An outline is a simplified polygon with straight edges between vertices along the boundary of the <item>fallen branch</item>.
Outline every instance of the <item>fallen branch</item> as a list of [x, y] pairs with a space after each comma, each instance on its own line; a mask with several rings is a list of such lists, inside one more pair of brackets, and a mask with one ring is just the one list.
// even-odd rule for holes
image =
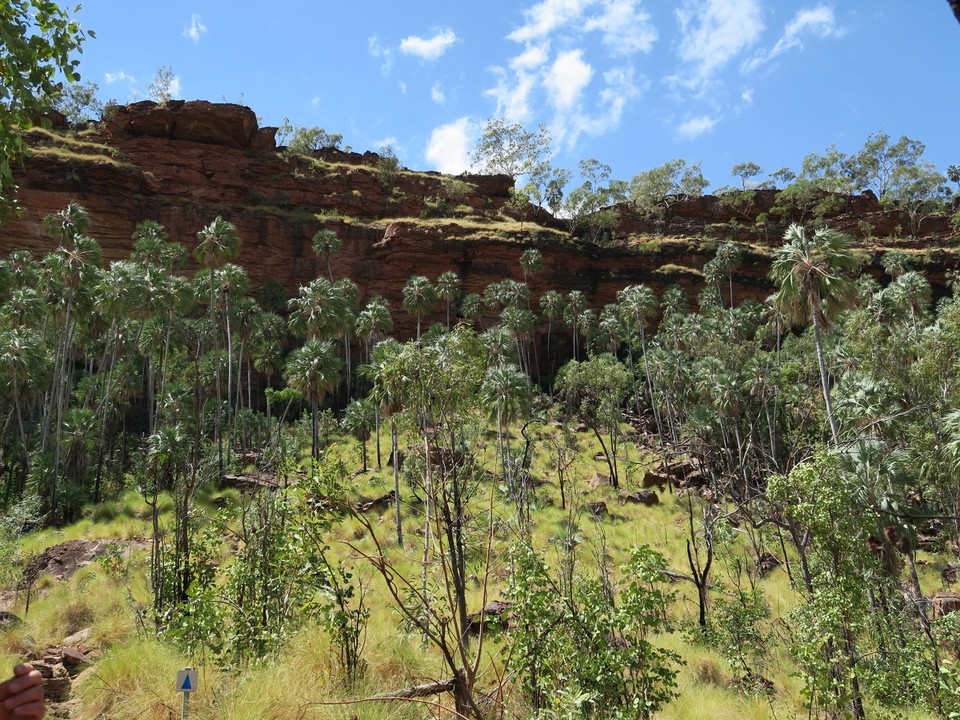
[[447, 679], [392, 691], [381, 695], [374, 696], [368, 699], [375, 700], [388, 700], [402, 698], [412, 698], [429, 696], [452, 691], [455, 684], [454, 678]]

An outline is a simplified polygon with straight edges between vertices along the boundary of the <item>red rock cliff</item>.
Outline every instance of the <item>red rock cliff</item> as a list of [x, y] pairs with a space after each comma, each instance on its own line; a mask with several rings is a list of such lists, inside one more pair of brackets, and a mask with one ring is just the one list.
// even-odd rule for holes
[[[738, 296], [761, 300], [771, 291], [767, 278], [769, 254], [763, 246], [779, 244], [776, 233], [765, 239], [750, 221], [739, 228], [730, 222], [739, 215], [706, 197], [677, 205], [668, 236], [651, 236], [653, 224], [622, 207], [620, 224], [604, 248], [571, 239], [561, 223], [543, 214], [539, 225], [503, 224], [512, 182], [507, 176], [461, 176], [456, 187], [437, 173], [399, 171], [392, 187], [385, 187], [378, 172], [378, 155], [325, 150], [311, 158], [287, 156], [276, 148], [275, 128], [260, 128], [250, 108], [197, 101], [171, 101], [162, 107], [147, 101], [119, 109], [116, 116], [82, 137], [64, 138], [41, 132], [30, 133], [36, 151], [19, 178], [19, 200], [27, 211], [0, 229], [0, 254], [24, 246], [39, 255], [51, 249], [41, 219], [74, 200], [86, 207], [92, 219], [92, 232], [108, 261], [127, 257], [135, 224], [147, 218], [164, 223], [172, 239], [193, 250], [196, 232], [220, 214], [237, 226], [243, 242], [238, 263], [246, 267], [255, 287], [272, 278], [281, 281], [291, 295], [321, 272], [320, 263], [311, 250], [311, 237], [323, 227], [336, 231], [344, 246], [332, 262], [334, 274], [351, 277], [361, 287], [361, 300], [379, 293], [392, 302], [398, 335], [411, 335], [415, 321], [401, 311], [401, 288], [413, 273], [435, 279], [442, 271], [455, 270], [463, 280], [464, 292], [476, 292], [504, 277], [523, 278], [518, 259], [525, 246], [536, 245], [544, 255], [544, 271], [530, 282], [534, 297], [547, 288], [585, 291], [595, 309], [615, 300], [616, 292], [627, 284], [645, 282], [658, 291], [673, 281], [697, 291], [701, 282], [697, 270], [712, 257], [716, 242], [731, 238], [754, 243], [736, 277]], [[865, 216], [882, 231], [895, 222], [872, 199], [853, 198], [835, 224], [853, 231]], [[754, 217], [773, 203], [773, 192], [756, 194]], [[953, 259], [941, 253], [926, 259], [945, 268]], [[434, 218], [439, 201], [458, 217]], [[441, 321], [444, 309], [438, 308], [431, 320]]]

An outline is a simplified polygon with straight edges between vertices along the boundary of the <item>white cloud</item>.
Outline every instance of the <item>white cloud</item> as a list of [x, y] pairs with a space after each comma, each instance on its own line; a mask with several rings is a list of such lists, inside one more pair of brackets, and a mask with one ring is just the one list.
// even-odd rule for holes
[[813, 8], [801, 9], [785, 27], [782, 35], [773, 48], [757, 55], [744, 65], [744, 71], [752, 71], [761, 65], [769, 62], [778, 56], [794, 48], [803, 48], [802, 37], [807, 35], [823, 39], [841, 37], [845, 34], [843, 29], [838, 27], [832, 6], [820, 5]]
[[400, 90], [403, 95], [406, 95], [408, 90], [407, 85], [404, 81], [399, 81], [398, 86]]
[[531, 45], [527, 46], [523, 53], [512, 58], [510, 62], [510, 67], [517, 71], [523, 71], [534, 70], [540, 67], [547, 62], [549, 55], [549, 43], [541, 45]]
[[624, 109], [629, 101], [639, 96], [650, 85], [645, 78], [636, 79], [632, 67], [615, 67], [603, 73], [604, 86], [598, 95], [598, 101], [588, 109], [581, 103], [574, 111], [564, 112], [557, 112], [551, 125], [551, 130], [557, 143], [573, 149], [581, 133], [596, 136], [601, 135], [617, 127], [621, 121]]
[[753, 88], [748, 88], [743, 90], [741, 94], [741, 100], [748, 106], [753, 104]]
[[320, 96], [316, 95], [311, 98], [310, 105], [311, 103], [312, 108], [316, 109], [320, 107], [322, 100]]
[[368, 49], [370, 54], [375, 58], [382, 60], [381, 69], [382, 75], [386, 75], [390, 72], [393, 62], [392, 50], [388, 47], [381, 46], [378, 36], [374, 35], [368, 38]]
[[544, 80], [544, 86], [548, 93], [551, 104], [559, 111], [568, 111], [576, 105], [593, 76], [593, 68], [583, 60], [581, 50], [571, 50], [559, 54], [554, 62], [546, 73]]
[[116, 73], [105, 72], [105, 80], [107, 84], [112, 84], [118, 82], [122, 82], [126, 81], [134, 84], [137, 80], [132, 76], [126, 74], [125, 71], [120, 71]]
[[[651, 51], [659, 35], [649, 13], [642, 8], [642, 0], [541, 0], [523, 11], [523, 23], [506, 37], [524, 48], [503, 66], [494, 67], [496, 84], [485, 92], [497, 101], [497, 113], [512, 122], [530, 123], [543, 102], [555, 112], [550, 124], [555, 144], [573, 147], [581, 133], [600, 135], [620, 123], [626, 105], [649, 85], [646, 78], [637, 79], [630, 65], [609, 67], [609, 58]], [[602, 86], [596, 81], [606, 65]], [[550, 51], [554, 44], [559, 50]]]
[[436, 82], [431, 88], [431, 99], [434, 103], [442, 105], [446, 102], [446, 96], [440, 83]]
[[737, 56], [755, 44], [764, 28], [759, 0], [685, 0], [683, 6], [676, 11], [682, 37], [678, 47], [679, 57], [686, 67], [667, 80], [696, 92], [703, 92], [717, 72]]
[[542, 38], [568, 23], [579, 18], [587, 7], [592, 4], [594, 0], [545, 0], [524, 11], [527, 23], [506, 36], [510, 39], [519, 42], [525, 42]]
[[438, 170], [444, 173], [457, 174], [468, 170], [470, 166], [469, 154], [474, 140], [478, 132], [478, 126], [466, 116], [454, 121], [437, 127], [432, 131], [424, 153], [426, 160]]
[[199, 43], [201, 35], [207, 32], [207, 28], [198, 14], [194, 13], [191, 16], [191, 25], [183, 31], [183, 36], [189, 38], [195, 43]]
[[378, 140], [372, 141], [371, 146], [380, 149], [389, 147], [396, 152], [398, 147], [398, 141], [396, 137], [391, 135], [392, 136], [386, 136]]
[[676, 130], [678, 136], [684, 139], [694, 139], [712, 130], [719, 120], [719, 118], [715, 118], [704, 115], [688, 119], [679, 125]]
[[651, 22], [651, 17], [648, 12], [638, 9], [638, 0], [606, 0], [601, 14], [588, 19], [583, 27], [587, 31], [600, 30], [603, 34], [602, 41], [614, 55], [628, 55], [640, 52], [649, 52], [658, 38], [657, 30]]
[[182, 99], [182, 89], [180, 77], [173, 75], [170, 80], [168, 91], [171, 98], [178, 99]]
[[495, 115], [504, 117], [511, 122], [526, 122], [532, 117], [531, 96], [537, 80], [536, 76], [523, 72], [518, 72], [511, 76], [502, 68], [493, 68], [493, 72], [497, 75], [498, 79], [495, 86], [485, 91], [486, 95], [493, 97], [497, 103]]
[[402, 52], [416, 56], [424, 60], [435, 60], [441, 57], [458, 39], [453, 30], [448, 28], [439, 32], [429, 39], [414, 35], [408, 37], [402, 40], [399, 47]]

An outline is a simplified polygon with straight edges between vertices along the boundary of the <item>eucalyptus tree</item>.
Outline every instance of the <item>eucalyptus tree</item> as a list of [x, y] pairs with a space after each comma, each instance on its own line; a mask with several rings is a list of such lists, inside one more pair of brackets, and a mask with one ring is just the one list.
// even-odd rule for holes
[[929, 160], [916, 163], [897, 167], [892, 173], [890, 186], [884, 197], [884, 201], [903, 211], [910, 220], [912, 234], [917, 235], [924, 220], [945, 208], [950, 192], [946, 184], [946, 179]]
[[13, 199], [16, 189], [12, 169], [27, 153], [22, 132], [48, 111], [53, 98], [62, 91], [64, 83], [76, 83], [80, 78], [76, 56], [91, 33], [85, 32], [77, 20], [71, 17], [69, 8], [61, 8], [57, 3], [32, 0], [9, 0], [0, 14], [0, 33], [4, 38], [4, 60], [0, 68], [0, 84], [4, 89], [4, 111], [0, 117], [0, 220], [5, 219], [7, 209], [16, 206]]
[[461, 292], [461, 279], [452, 271], [445, 271], [438, 276], [436, 284], [436, 294], [439, 299], [444, 301], [446, 306], [446, 328], [450, 329], [451, 306], [459, 299]]
[[[214, 270], [220, 269], [230, 260], [239, 256], [241, 241], [235, 225], [218, 215], [213, 221], [199, 231], [196, 236], [197, 244], [194, 249], [195, 258], [209, 271], [209, 298], [207, 310], [212, 332], [214, 357], [219, 350], [219, 331], [216, 320], [216, 311], [217, 305], [215, 297], [216, 286]], [[218, 451], [218, 469], [221, 477], [224, 471], [223, 454], [222, 395], [220, 379], [220, 367], [218, 362], [216, 368], [216, 436]]]
[[436, 289], [425, 276], [415, 275], [408, 280], [402, 291], [404, 309], [409, 313], [416, 316], [417, 320], [416, 338], [419, 339], [421, 335], [421, 324], [423, 315], [430, 312], [436, 303], [437, 297]]
[[688, 165], [684, 159], [675, 159], [653, 169], [641, 172], [630, 180], [630, 200], [639, 211], [659, 217], [663, 225], [664, 233], [668, 230], [677, 204], [682, 201], [700, 196], [709, 183], [703, 176], [699, 162]]
[[324, 260], [328, 271], [328, 276], [331, 283], [334, 282], [330, 259], [340, 251], [342, 243], [339, 237], [332, 231], [325, 229], [321, 229], [314, 234], [312, 238], [312, 248], [315, 254]]
[[551, 137], [549, 129], [542, 124], [535, 130], [530, 130], [501, 116], [488, 118], [483, 127], [480, 138], [471, 155], [471, 163], [484, 173], [509, 175], [514, 181], [523, 176], [541, 172], [550, 149]]
[[611, 354], [600, 354], [582, 362], [572, 360], [563, 367], [558, 378], [559, 389], [564, 394], [570, 413], [590, 427], [602, 448], [611, 474], [611, 482], [614, 488], [619, 488], [618, 453], [620, 434], [620, 425], [623, 419], [621, 404], [629, 391], [631, 382], [630, 372]]
[[607, 165], [591, 158], [579, 162], [579, 173], [583, 180], [581, 185], [571, 190], [563, 200], [562, 210], [570, 219], [571, 230], [585, 232], [592, 242], [596, 243], [616, 226], [619, 218], [619, 212], [615, 206], [627, 199], [627, 184], [621, 180], [611, 179], [612, 169]]
[[[445, 666], [453, 674], [458, 712], [480, 717], [472, 698], [482, 655], [482, 646], [470, 637], [467, 611], [468, 557], [480, 548], [471, 544], [469, 529], [471, 522], [470, 498], [479, 490], [482, 474], [476, 463], [473, 442], [477, 432], [477, 394], [485, 376], [485, 357], [477, 334], [462, 325], [430, 342], [410, 342], [400, 346], [389, 360], [389, 370], [403, 381], [404, 407], [401, 414], [404, 423], [419, 433], [423, 455], [414, 471], [422, 474], [425, 519], [421, 585], [405, 580], [379, 550], [372, 565], [381, 574], [400, 612], [441, 652]], [[431, 573], [444, 583], [442, 592], [434, 592], [428, 579]]]
[[881, 130], [869, 135], [860, 151], [846, 161], [845, 168], [855, 188], [861, 191], [869, 190], [874, 192], [877, 198], [883, 200], [895, 182], [894, 176], [900, 168], [918, 164], [925, 150], [925, 146], [922, 142], [902, 136], [892, 145], [890, 135]]
[[311, 456], [315, 462], [320, 460], [320, 451], [318, 416], [319, 407], [328, 392], [337, 387], [341, 377], [342, 364], [330, 342], [313, 339], [307, 341], [300, 347], [291, 352], [284, 367], [284, 378], [287, 384], [302, 394], [311, 405]]
[[839, 433], [830, 398], [830, 383], [823, 350], [823, 333], [829, 330], [832, 322], [838, 313], [852, 302], [855, 286], [848, 274], [860, 264], [851, 250], [849, 237], [833, 229], [825, 228], [818, 230], [810, 237], [801, 225], [791, 224], [784, 236], [784, 245], [776, 250], [770, 274], [778, 289], [774, 297], [776, 306], [791, 323], [798, 324], [808, 321], [812, 323], [825, 408], [834, 443], [839, 446]]

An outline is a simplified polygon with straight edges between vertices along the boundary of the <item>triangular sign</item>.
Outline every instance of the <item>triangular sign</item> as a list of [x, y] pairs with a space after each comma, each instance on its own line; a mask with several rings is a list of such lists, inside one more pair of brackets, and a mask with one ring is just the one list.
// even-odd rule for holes
[[189, 674], [187, 674], [182, 685], [181, 686], [181, 690], [192, 690], [192, 687]]

